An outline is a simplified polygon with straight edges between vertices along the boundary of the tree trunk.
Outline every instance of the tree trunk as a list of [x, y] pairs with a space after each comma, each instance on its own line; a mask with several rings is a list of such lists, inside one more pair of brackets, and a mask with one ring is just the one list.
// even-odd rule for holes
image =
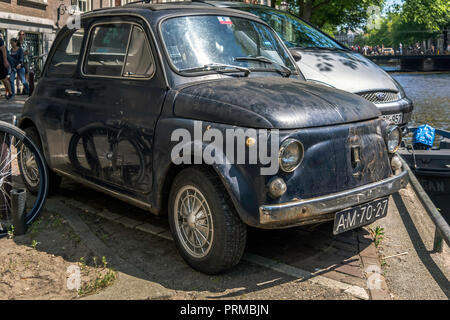
[[309, 22], [311, 20], [312, 14], [313, 4], [313, 0], [299, 0], [298, 3], [299, 9], [299, 13], [300, 17]]
[[443, 53], [447, 50], [448, 40], [448, 25], [446, 29], [446, 27], [444, 27], [443, 34]]

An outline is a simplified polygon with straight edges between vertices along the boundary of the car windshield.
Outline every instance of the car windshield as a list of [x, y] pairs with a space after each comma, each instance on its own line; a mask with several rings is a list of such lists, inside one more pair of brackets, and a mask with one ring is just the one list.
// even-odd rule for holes
[[263, 24], [244, 18], [210, 15], [194, 16], [176, 17], [165, 20], [161, 25], [161, 34], [170, 60], [179, 72], [208, 72], [232, 70], [245, 72], [248, 76], [249, 71], [267, 71], [288, 72], [295, 71], [295, 65], [285, 48], [272, 30]]
[[294, 47], [307, 48], [311, 48], [344, 49], [343, 47], [319, 31], [293, 15], [289, 13], [270, 9], [260, 8], [248, 8], [244, 7], [238, 9], [252, 13], [258, 16], [273, 28], [283, 40], [288, 48]]

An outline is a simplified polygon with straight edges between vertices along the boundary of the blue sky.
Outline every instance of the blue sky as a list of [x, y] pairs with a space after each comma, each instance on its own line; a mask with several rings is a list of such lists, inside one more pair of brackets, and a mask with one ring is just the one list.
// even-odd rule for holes
[[400, 4], [404, 1], [402, 0], [387, 0], [386, 3], [385, 9], [386, 7], [386, 9], [393, 5], [398, 4]]

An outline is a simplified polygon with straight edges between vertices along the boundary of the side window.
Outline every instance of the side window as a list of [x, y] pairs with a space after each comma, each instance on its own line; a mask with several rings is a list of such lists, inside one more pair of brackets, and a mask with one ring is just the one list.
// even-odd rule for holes
[[75, 73], [79, 56], [81, 49], [84, 32], [84, 29], [80, 29], [75, 32], [66, 35], [58, 45], [54, 54], [51, 59], [47, 72], [47, 76], [52, 77], [66, 77], [71, 76]]
[[113, 76], [121, 76], [126, 54], [127, 47], [132, 26], [129, 24], [106, 24], [94, 27], [91, 32], [90, 39], [90, 45], [84, 69], [84, 73], [88, 75]]
[[151, 54], [150, 47], [143, 29], [134, 25], [131, 37], [125, 66], [123, 75], [127, 77], [149, 77], [153, 74], [154, 70], [154, 62]]
[[90, 37], [90, 44], [83, 72], [87, 75], [103, 76], [124, 77], [145, 78], [151, 76], [155, 69], [154, 62], [148, 41], [144, 31], [141, 27], [132, 24], [122, 23], [112, 24], [98, 25], [92, 29]]

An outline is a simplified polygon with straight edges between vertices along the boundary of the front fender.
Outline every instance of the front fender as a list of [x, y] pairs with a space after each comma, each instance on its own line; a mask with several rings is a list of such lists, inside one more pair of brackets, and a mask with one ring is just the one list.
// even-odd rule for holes
[[[258, 211], [259, 205], [265, 196], [265, 183], [266, 177], [255, 173], [260, 171], [258, 165], [239, 165], [226, 162], [222, 164], [211, 164], [210, 166], [216, 173], [222, 182], [239, 216], [243, 222], [249, 225], [254, 226], [258, 225], [259, 221]], [[153, 170], [154, 184], [153, 203], [154, 211], [159, 212], [164, 205], [164, 186], [167, 186], [167, 179], [171, 179], [171, 170], [173, 170], [178, 166], [171, 160], [177, 160], [171, 158], [172, 150], [180, 141], [171, 141], [171, 134], [177, 129], [183, 128], [190, 132], [193, 136], [194, 121], [189, 119], [171, 118], [161, 118], [157, 124], [154, 149]], [[186, 144], [188, 145], [191, 152], [182, 156], [191, 158], [191, 165], [208, 165], [203, 162], [201, 157], [197, 157], [194, 152], [195, 143], [194, 139]], [[203, 122], [203, 128], [212, 126], [216, 129], [223, 130], [228, 126], [212, 123]], [[202, 151], [208, 146], [209, 142], [201, 142]], [[225, 159], [225, 154], [221, 154]]]

